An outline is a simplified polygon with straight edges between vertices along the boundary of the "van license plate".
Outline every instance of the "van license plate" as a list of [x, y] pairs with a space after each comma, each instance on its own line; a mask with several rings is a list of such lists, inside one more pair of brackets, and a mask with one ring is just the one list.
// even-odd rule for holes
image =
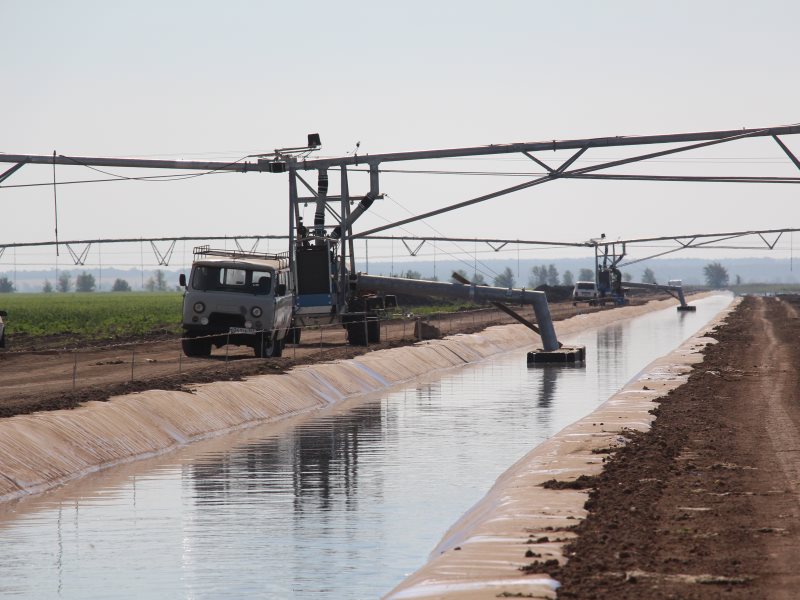
[[252, 335], [256, 333], [255, 329], [248, 328], [234, 327], [229, 327], [229, 334], [247, 334]]

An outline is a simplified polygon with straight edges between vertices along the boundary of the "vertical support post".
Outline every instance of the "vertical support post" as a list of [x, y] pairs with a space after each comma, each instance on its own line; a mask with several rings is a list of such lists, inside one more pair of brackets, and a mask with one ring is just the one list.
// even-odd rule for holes
[[228, 367], [229, 348], [230, 346], [230, 333], [228, 333], [226, 339], [225, 363], [225, 368], [227, 373]]
[[[341, 227], [341, 234], [340, 242], [339, 289], [338, 299], [339, 309], [339, 315], [343, 312], [346, 299], [346, 295], [347, 277], [346, 273], [348, 240], [350, 239], [348, 227]], [[341, 184], [340, 223], [344, 223], [349, 210], [349, 191], [348, 174], [346, 166], [342, 164], [341, 169]]]
[[290, 197], [289, 216], [289, 270], [296, 282], [296, 275], [294, 270], [295, 256], [295, 210], [298, 201], [297, 182], [297, 177], [295, 168], [291, 167], [289, 170], [289, 193]]
[[599, 286], [599, 265], [598, 246], [596, 245], [594, 246], [595, 262], [595, 267], [594, 271], [595, 277], [595, 282], [596, 286]]

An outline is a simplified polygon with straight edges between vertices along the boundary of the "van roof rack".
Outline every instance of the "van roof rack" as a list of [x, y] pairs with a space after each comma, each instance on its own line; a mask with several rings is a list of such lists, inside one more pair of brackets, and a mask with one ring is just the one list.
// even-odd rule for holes
[[201, 245], [193, 248], [193, 254], [196, 256], [217, 256], [235, 259], [245, 259], [252, 258], [266, 260], [274, 260], [287, 259], [289, 256], [289, 252], [275, 253], [269, 253], [247, 252], [239, 250], [213, 249], [208, 245]]

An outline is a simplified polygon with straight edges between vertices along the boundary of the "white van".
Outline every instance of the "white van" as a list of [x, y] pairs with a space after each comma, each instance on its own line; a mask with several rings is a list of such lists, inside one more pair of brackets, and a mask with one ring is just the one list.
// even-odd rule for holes
[[597, 287], [595, 281], [577, 281], [574, 286], [572, 297], [574, 304], [584, 301], [588, 302], [593, 305], [597, 298]]
[[294, 297], [294, 282], [288, 267], [288, 254], [247, 253], [227, 250], [215, 250], [203, 245], [194, 249], [195, 258], [189, 280], [182, 274], [179, 281], [185, 288], [183, 303], [183, 351], [188, 356], [209, 356], [212, 345], [219, 347], [228, 344], [252, 346], [257, 357], [280, 357], [292, 324]]

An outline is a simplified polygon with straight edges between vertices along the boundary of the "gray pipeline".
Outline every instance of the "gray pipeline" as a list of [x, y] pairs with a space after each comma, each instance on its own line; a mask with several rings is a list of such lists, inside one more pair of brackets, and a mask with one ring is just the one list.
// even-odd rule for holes
[[522, 289], [492, 287], [479, 285], [430, 281], [392, 277], [377, 276], [359, 273], [356, 277], [356, 288], [361, 291], [378, 291], [386, 293], [430, 296], [452, 298], [479, 303], [498, 302], [513, 304], [532, 304], [541, 335], [544, 351], [553, 351], [559, 349], [559, 344], [552, 321], [546, 296], [544, 292]]

